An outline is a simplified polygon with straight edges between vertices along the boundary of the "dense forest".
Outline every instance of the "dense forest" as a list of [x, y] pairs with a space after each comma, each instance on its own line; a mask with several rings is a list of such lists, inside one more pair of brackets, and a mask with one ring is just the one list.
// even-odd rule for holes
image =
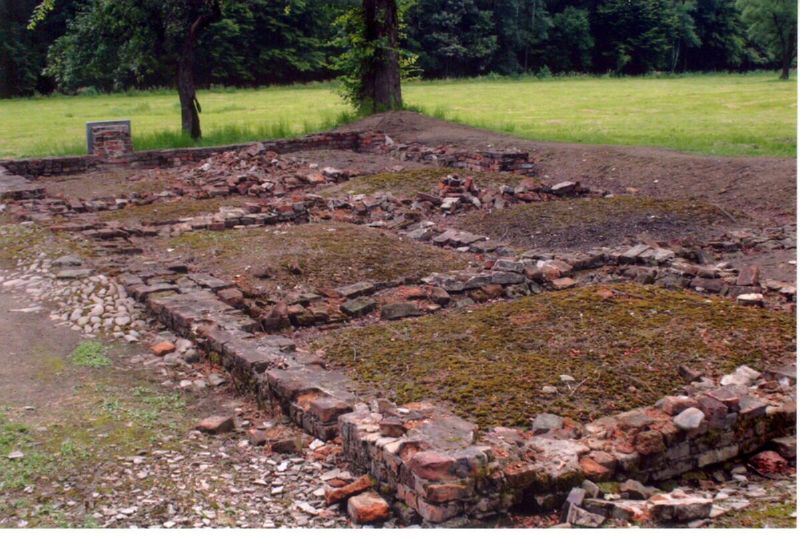
[[[495, 75], [580, 73], [641, 74], [655, 71], [670, 72], [780, 68], [781, 60], [770, 50], [771, 45], [753, 33], [746, 11], [748, 0], [399, 0], [404, 73], [429, 78]], [[169, 39], [172, 29], [161, 0], [56, 0], [52, 11], [32, 30], [28, 29], [29, 18], [40, 0], [0, 0], [0, 97], [53, 92], [110, 91], [175, 85], [176, 50]], [[346, 13], [359, 3], [353, 0], [227, 0], [222, 3], [222, 16], [201, 33], [196, 46], [196, 81], [198, 85], [251, 86], [330, 79], [336, 76], [336, 60], [345, 50]], [[792, 48], [796, 40], [796, 3], [792, 0], [769, 0], [789, 6], [794, 17]]]

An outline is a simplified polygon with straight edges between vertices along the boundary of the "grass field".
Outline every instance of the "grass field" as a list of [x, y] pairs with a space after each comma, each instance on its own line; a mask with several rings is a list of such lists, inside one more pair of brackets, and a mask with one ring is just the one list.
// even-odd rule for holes
[[[796, 78], [788, 82], [779, 81], [773, 72], [742, 75], [691, 75], [683, 77], [610, 78], [606, 77], [575, 77], [544, 79], [477, 79], [415, 82], [404, 85], [404, 97], [408, 107], [441, 118], [539, 140], [653, 146], [707, 154], [734, 155], [794, 156], [796, 151]], [[179, 111], [177, 96], [172, 90], [93, 96], [63, 96], [0, 101], [0, 156], [13, 157], [84, 153], [84, 122], [91, 120], [131, 118], [136, 149], [188, 146], [192, 142], [178, 135]], [[235, 90], [227, 89], [201, 91], [199, 97], [204, 110], [201, 117], [207, 145], [289, 136], [328, 128], [353, 118], [352, 111], [340, 100], [332, 83], [314, 85]]]

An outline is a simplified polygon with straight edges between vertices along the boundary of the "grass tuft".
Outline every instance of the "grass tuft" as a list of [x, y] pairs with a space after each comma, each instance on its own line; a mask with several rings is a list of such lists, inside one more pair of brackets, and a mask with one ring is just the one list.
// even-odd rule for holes
[[74, 351], [70, 355], [68, 359], [75, 365], [84, 367], [99, 368], [108, 366], [112, 363], [110, 359], [106, 354], [106, 348], [102, 343], [95, 341], [84, 341], [78, 345]]

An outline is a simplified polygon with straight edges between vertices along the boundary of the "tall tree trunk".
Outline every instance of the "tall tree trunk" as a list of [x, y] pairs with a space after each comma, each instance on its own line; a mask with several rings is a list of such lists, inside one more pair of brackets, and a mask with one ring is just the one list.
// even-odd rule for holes
[[196, 140], [202, 137], [199, 117], [200, 107], [197, 99], [194, 72], [195, 48], [197, 40], [201, 32], [209, 25], [221, 19], [221, 9], [219, 0], [196, 0], [196, 9], [208, 11], [197, 16], [190, 26], [181, 48], [178, 61], [177, 78], [177, 84], [181, 109], [181, 120], [182, 132], [189, 135]]
[[192, 139], [199, 139], [202, 133], [200, 124], [198, 102], [196, 96], [196, 90], [194, 78], [194, 39], [187, 36], [182, 47], [178, 63], [177, 82], [181, 111], [181, 122], [182, 132], [191, 136]]
[[362, 85], [362, 107], [371, 112], [377, 112], [402, 108], [399, 57], [398, 51], [399, 41], [399, 31], [396, 0], [362, 0], [365, 22], [365, 36], [368, 41], [378, 43], [375, 55], [369, 62], [363, 76]]
[[790, 71], [792, 60], [794, 56], [794, 52], [792, 46], [792, 40], [788, 38], [789, 46], [783, 46], [782, 57], [782, 69], [780, 77], [781, 80], [788, 80], [789, 78]]

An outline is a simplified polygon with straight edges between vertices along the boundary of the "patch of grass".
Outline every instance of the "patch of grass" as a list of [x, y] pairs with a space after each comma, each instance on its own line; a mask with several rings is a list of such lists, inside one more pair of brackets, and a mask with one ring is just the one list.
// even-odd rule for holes
[[[264, 287], [289, 289], [299, 285], [314, 287], [335, 287], [363, 280], [388, 281], [406, 277], [419, 278], [434, 272], [465, 268], [472, 257], [468, 255], [439, 249], [407, 240], [385, 231], [343, 223], [314, 223], [265, 229], [247, 229], [219, 231], [195, 231], [168, 239], [158, 239], [156, 246], [159, 250], [175, 249], [178, 255], [194, 256], [195, 263], [217, 274], [237, 279], [242, 285], [250, 282]], [[265, 271], [272, 277], [258, 280], [252, 276]]]
[[[24, 424], [12, 421], [4, 415], [0, 413], [0, 492], [7, 490], [20, 489], [31, 483], [35, 478], [46, 472], [50, 464], [50, 458], [37, 449], [30, 427]], [[25, 455], [20, 459], [11, 459], [7, 457], [12, 451], [21, 451]]]
[[796, 513], [797, 507], [796, 501], [786, 502], [756, 501], [744, 510], [731, 512], [713, 521], [712, 527], [719, 528], [797, 528], [797, 523]]
[[95, 341], [82, 341], [69, 356], [68, 360], [75, 365], [83, 367], [99, 368], [111, 365], [111, 360], [106, 354], [106, 348], [102, 343]]
[[[656, 146], [706, 154], [795, 156], [796, 80], [778, 81], [774, 71], [743, 74], [704, 74], [662, 77], [556, 77], [544, 80], [533, 77], [485, 78], [404, 83], [403, 94], [408, 107], [437, 117], [532, 139], [568, 142]], [[169, 89], [98, 95], [21, 98], [0, 101], [0, 157], [82, 154], [86, 152], [84, 126], [87, 121], [109, 118], [130, 118], [136, 149], [193, 146], [197, 143], [178, 134], [180, 118], [177, 94]], [[325, 129], [352, 120], [353, 114], [330, 83], [254, 89], [215, 88], [198, 92], [203, 108], [201, 121], [205, 135], [200, 145], [228, 144]]]
[[[129, 416], [142, 424], [152, 426], [156, 425], [158, 420], [165, 417], [166, 413], [175, 414], [184, 411], [186, 407], [186, 402], [180, 395], [173, 393], [156, 393], [151, 389], [139, 386], [133, 389], [132, 394], [136, 401], [140, 405], [130, 408], [128, 412]], [[174, 422], [169, 422], [168, 425], [174, 426]]]
[[715, 155], [765, 155], [790, 157], [796, 155], [797, 80], [779, 81], [774, 72], [755, 72], [746, 74], [693, 74], [665, 77], [622, 77], [586, 76], [556, 77], [544, 80], [530, 77], [427, 81], [404, 85], [404, 101], [426, 114], [465, 124], [536, 140], [596, 144], [614, 144], [658, 147]]
[[574, 247], [618, 244], [629, 238], [645, 233], [659, 240], [689, 237], [713, 232], [709, 226], [717, 222], [730, 223], [730, 217], [716, 206], [697, 201], [661, 199], [632, 196], [618, 196], [610, 198], [564, 199], [540, 204], [519, 205], [487, 213], [474, 212], [461, 215], [457, 220], [457, 227], [522, 247]]
[[101, 119], [131, 119], [134, 147], [138, 150], [221, 145], [294, 136], [317, 131], [323, 131], [353, 120], [357, 117], [340, 98], [332, 84], [314, 84], [254, 89], [215, 88], [198, 92], [203, 111], [201, 121], [204, 137], [198, 142], [180, 133], [180, 112], [177, 93], [169, 90], [139, 91], [111, 94], [23, 98], [0, 101], [0, 125], [5, 126], [0, 135], [0, 157], [15, 157], [57, 155], [80, 155], [86, 153], [85, 122]]
[[[555, 412], [584, 421], [654, 402], [681, 387], [677, 366], [685, 365], [711, 375], [723, 374], [745, 363], [756, 369], [778, 364], [783, 356], [793, 349], [795, 319], [792, 315], [738, 306], [729, 300], [632, 284], [609, 287], [594, 286], [539, 295], [421, 318], [337, 331], [311, 342], [312, 348], [324, 350], [330, 366], [346, 369], [367, 393], [378, 390], [399, 403], [428, 399], [444, 401], [456, 412], [483, 425], [527, 425], [531, 417], [540, 412]], [[554, 397], [541, 392], [544, 385], [555, 385], [559, 391]], [[605, 300], [599, 291], [610, 287], [615, 295]], [[569, 384], [560, 381], [560, 374], [570, 375], [577, 381]]]
[[473, 171], [444, 167], [428, 167], [397, 172], [388, 172], [358, 177], [343, 183], [328, 187], [321, 191], [321, 195], [331, 196], [337, 194], [364, 194], [369, 195], [381, 191], [390, 192], [397, 196], [412, 195], [418, 192], [429, 192], [438, 190], [439, 181], [452, 174], [462, 177], [471, 176], [479, 188], [496, 187], [503, 185], [515, 186], [527, 178], [523, 176], [501, 172], [489, 172]]

